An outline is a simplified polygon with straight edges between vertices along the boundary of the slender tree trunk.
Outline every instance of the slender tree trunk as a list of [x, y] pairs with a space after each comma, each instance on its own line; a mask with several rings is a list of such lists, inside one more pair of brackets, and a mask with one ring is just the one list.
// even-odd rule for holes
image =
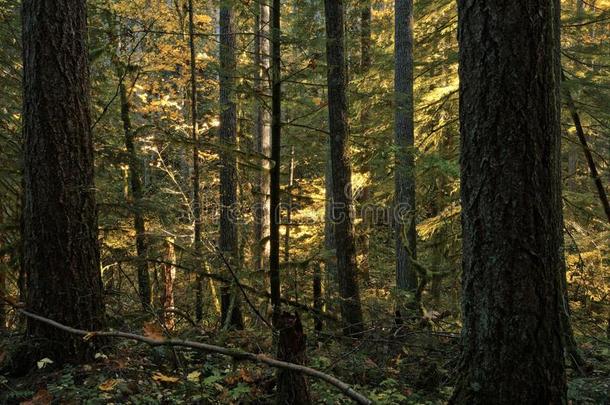
[[273, 0], [271, 28], [272, 40], [272, 114], [271, 137], [271, 157], [273, 164], [270, 175], [270, 265], [269, 272], [271, 291], [271, 301], [273, 308], [273, 315], [274, 319], [279, 315], [279, 311], [281, 294], [279, 266], [280, 244], [279, 228], [280, 224], [280, 181], [281, 145], [281, 49], [280, 36], [281, 32], [280, 19], [280, 0]]
[[202, 321], [203, 313], [203, 280], [199, 274], [201, 270], [202, 241], [201, 238], [201, 210], [200, 189], [199, 178], [200, 180], [199, 161], [199, 141], [197, 121], [198, 114], [197, 101], [197, 83], [196, 54], [194, 38], [194, 17], [193, 0], [188, 0], [189, 38], [190, 68], [190, 99], [191, 109], [190, 113], [191, 117], [191, 139], [193, 143], [192, 158], [193, 171], [192, 174], [192, 206], [194, 221], [194, 259], [196, 275], [195, 295], [195, 317], [198, 322]]
[[[610, 223], [610, 204], [599, 174], [590, 149], [587, 142], [578, 111], [576, 107], [571, 93], [568, 88], [564, 88], [564, 92], [568, 108], [576, 129], [576, 133], [580, 143], [588, 165], [590, 174], [596, 188], [600, 202], [604, 210], [608, 223]], [[562, 72], [563, 81], [565, 77]]]
[[323, 325], [322, 318], [319, 314], [323, 311], [322, 288], [322, 279], [321, 274], [320, 263], [315, 263], [313, 271], [313, 283], [312, 287], [313, 293], [313, 307], [316, 312], [314, 316], [314, 327], [316, 331], [322, 331]]
[[[25, 141], [24, 154], [24, 200], [23, 223], [24, 261], [28, 283], [27, 306], [29, 311], [73, 327], [90, 330], [102, 330], [104, 323], [104, 311], [97, 236], [97, 218], [94, 188], [93, 140], [91, 130], [90, 109], [89, 65], [86, 41], [87, 29], [85, 0], [24, 0], [22, 5], [23, 61], [24, 78], [23, 128]], [[49, 357], [57, 363], [89, 360], [96, 351], [95, 342], [85, 340], [40, 322], [28, 318], [27, 325], [27, 336], [35, 347], [28, 360], [19, 366], [24, 367], [31, 365], [29, 361]]]
[[522, 3], [459, 0], [460, 86], [462, 232], [463, 238], [463, 350], [452, 404], [566, 404], [566, 387], [560, 303], [562, 299], [561, 277], [563, 254], [560, 160], [560, 120], [559, 1], [531, 0], [525, 8]]
[[130, 104], [125, 84], [121, 81], [119, 88], [121, 107], [121, 118], [123, 123], [124, 135], [124, 140], [129, 160], [129, 181], [133, 208], [134, 224], [134, 228], [136, 235], [136, 252], [137, 258], [136, 262], [138, 285], [138, 290], [142, 307], [146, 311], [150, 310], [152, 296], [151, 291], [149, 272], [149, 268], [147, 258], [147, 247], [145, 222], [142, 210], [143, 187], [139, 168], [140, 164], [135, 145], [135, 141], [130, 118]]
[[[234, 78], [236, 74], [235, 39], [233, 24], [233, 12], [232, 5], [223, 2], [220, 7], [219, 19], [220, 29], [220, 117], [219, 139], [221, 144], [220, 183], [220, 203], [221, 207], [219, 241], [219, 247], [235, 271], [240, 269], [238, 250], [239, 244], [238, 240], [237, 217], [238, 213], [237, 204], [237, 167], [236, 156], [231, 150], [237, 147], [237, 118], [236, 105], [234, 99]], [[244, 327], [238, 297], [233, 294], [229, 285], [222, 285], [221, 290], [221, 318], [223, 326], [228, 322], [229, 326], [240, 329]]]
[[[292, 192], [294, 184], [294, 147], [291, 147], [291, 151], [289, 167], [289, 179], [287, 191], [288, 193], [287, 199], [288, 199], [287, 205], [286, 220], [285, 228], [286, 227], [284, 238], [284, 263], [289, 264], [290, 258], [290, 233], [292, 217]], [[294, 281], [296, 286], [297, 281], [296, 276]]]
[[328, 142], [326, 161], [325, 174], [325, 215], [324, 238], [324, 247], [325, 251], [324, 262], [326, 286], [327, 298], [329, 298], [332, 293], [337, 291], [337, 262], [335, 236], [335, 226], [333, 220], [333, 194], [332, 171], [332, 167], [330, 147], [330, 138]]
[[[262, 100], [270, 91], [269, 75], [270, 63], [270, 7], [265, 1], [258, 0], [257, 32], [258, 36], [255, 42], [256, 48], [255, 52], [256, 66], [255, 72], [256, 96], [256, 151], [269, 159], [271, 152], [271, 133], [269, 112]], [[258, 181], [258, 187], [255, 232], [255, 265], [257, 270], [266, 269], [268, 265], [269, 257], [270, 194], [270, 167], [268, 159], [262, 159], [262, 168]]]
[[341, 302], [341, 313], [344, 324], [344, 333], [349, 334], [360, 333], [363, 329], [363, 320], [358, 281], [354, 232], [352, 218], [351, 166], [349, 161], [348, 140], [349, 130], [348, 126], [346, 90], [346, 76], [344, 38], [344, 8], [342, 0], [325, 0], [327, 68], [330, 140], [333, 192], [333, 218], [335, 231], [337, 258], [337, 269]]
[[[8, 271], [8, 265], [4, 265], [8, 260], [8, 254], [4, 254], [0, 253], [0, 298], [6, 297], [7, 291], [6, 279], [6, 275]], [[6, 312], [5, 308], [6, 304], [3, 300], [0, 300], [0, 333], [6, 328]], [[6, 242], [4, 237], [0, 233], [0, 251], [6, 248]], [[0, 206], [0, 224], [3, 224], [3, 211]]]
[[176, 263], [176, 257], [174, 245], [174, 239], [168, 236], [164, 241], [164, 263], [162, 264], [163, 272], [163, 288], [162, 299], [163, 319], [165, 326], [168, 330], [173, 330], [175, 323], [175, 317], [171, 310], [175, 309], [174, 290], [174, 283], [176, 272], [176, 267], [172, 264]]
[[[361, 228], [359, 238], [362, 259], [360, 264], [361, 272], [364, 281], [368, 282], [370, 278], [369, 260], [368, 260], [370, 244], [369, 237], [372, 225], [372, 218], [368, 208], [369, 208], [371, 196], [371, 184], [366, 184], [362, 191], [361, 198]], [[360, 69], [361, 76], [365, 77], [369, 71], [372, 64], [371, 53], [371, 46], [372, 42], [371, 33], [371, 0], [364, 0], [361, 8], [360, 29], [360, 48], [361, 52]], [[368, 112], [368, 106], [365, 105], [362, 110], [360, 120], [361, 131], [367, 144], [372, 146], [371, 140], [366, 137], [366, 130], [368, 126], [370, 116]], [[372, 176], [372, 171], [370, 166], [367, 162], [365, 170]]]
[[395, 171], [395, 202], [394, 215], [396, 255], [396, 284], [398, 289], [414, 292], [417, 288], [417, 273], [411, 259], [416, 259], [416, 211], [415, 188], [414, 149], [413, 96], [413, 0], [395, 0], [395, 144], [396, 148]]

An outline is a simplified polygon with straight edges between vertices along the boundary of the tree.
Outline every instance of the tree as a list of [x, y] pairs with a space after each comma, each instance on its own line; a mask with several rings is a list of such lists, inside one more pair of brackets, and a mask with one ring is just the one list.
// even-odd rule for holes
[[[237, 190], [237, 178], [236, 157], [232, 150], [236, 147], [237, 135], [237, 118], [236, 105], [234, 101], [234, 81], [236, 65], [235, 48], [235, 37], [233, 25], [233, 11], [232, 6], [223, 2], [220, 7], [219, 19], [220, 29], [220, 119], [219, 135], [221, 146], [220, 183], [220, 205], [221, 209], [220, 218], [219, 247], [233, 268], [239, 268], [237, 220], [236, 216]], [[221, 289], [221, 314], [222, 324], [238, 328], [243, 328], [243, 321], [237, 294], [232, 294], [230, 285], [223, 285]]]
[[352, 202], [351, 169], [348, 153], [348, 138], [349, 130], [348, 126], [346, 88], [346, 74], [344, 40], [344, 8], [342, 0], [325, 0], [326, 37], [328, 99], [333, 199], [333, 217], [335, 232], [338, 282], [341, 301], [341, 313], [344, 324], [344, 333], [349, 334], [357, 334], [363, 330], [363, 321], [358, 280], [354, 234], [352, 219]]
[[566, 403], [566, 387], [560, 314], [562, 294], [560, 283], [563, 260], [562, 220], [560, 166], [560, 120], [559, 1], [531, 1], [526, 8], [517, 2], [503, 3], [459, 0], [458, 4], [459, 16], [460, 69], [461, 175], [463, 258], [463, 349], [458, 379], [451, 402], [457, 404], [511, 404]]
[[146, 226], [142, 210], [143, 188], [140, 171], [141, 164], [137, 152], [135, 144], [135, 135], [131, 124], [130, 113], [130, 104], [129, 97], [126, 86], [124, 82], [123, 72], [117, 69], [119, 84], [119, 89], [121, 109], [121, 119], [123, 124], [124, 136], [124, 141], [128, 156], [129, 162], [129, 180], [133, 209], [134, 228], [136, 235], [136, 242], [138, 290], [142, 307], [147, 312], [150, 308], [152, 296], [151, 292], [147, 254], [148, 246], [146, 238]]
[[[23, 47], [23, 79], [24, 101], [23, 107], [24, 159], [23, 264], [27, 272], [28, 289], [27, 306], [30, 311], [74, 327], [96, 331], [104, 325], [104, 310], [99, 263], [99, 249], [97, 239], [97, 217], [93, 178], [93, 148], [90, 117], [89, 66], [86, 38], [87, 33], [86, 4], [85, 0], [24, 0], [22, 11]], [[38, 360], [43, 357], [51, 358], [56, 362], [89, 360], [95, 352], [95, 346], [91, 343], [43, 323], [28, 318], [27, 335], [34, 349], [29, 360]]]
[[280, 188], [281, 140], [281, 44], [281, 18], [280, 0], [274, 0], [272, 4], [271, 29], [271, 44], [272, 48], [271, 75], [272, 98], [271, 127], [271, 159], [273, 163], [270, 174], [270, 245], [269, 272], [271, 294], [271, 301], [273, 309], [273, 319], [277, 318], [279, 312], [281, 293], [279, 265], [280, 249], [280, 237], [279, 233], [280, 223]]
[[394, 211], [396, 256], [396, 283], [398, 289], [414, 292], [417, 288], [417, 273], [411, 259], [416, 259], [415, 185], [414, 162], [413, 80], [413, 0], [395, 0], [395, 7], [395, 114], [395, 207]]
[[255, 239], [256, 246], [255, 253], [255, 265], [257, 270], [267, 268], [269, 257], [269, 245], [270, 203], [269, 198], [270, 190], [269, 161], [271, 141], [270, 120], [269, 112], [262, 99], [269, 89], [270, 49], [270, 6], [263, 1], [259, 0], [257, 4], [257, 15], [255, 16], [257, 37], [255, 41], [255, 80], [257, 99], [255, 104], [256, 128], [256, 151], [264, 156], [262, 163], [262, 169], [259, 175], [258, 184], [258, 194], [256, 214]]
[[190, 86], [190, 124], [192, 147], [192, 164], [193, 168], [192, 179], [192, 208], [194, 220], [193, 235], [194, 252], [195, 260], [196, 282], [195, 317], [198, 322], [202, 320], [203, 316], [202, 308], [203, 302], [203, 281], [199, 274], [201, 270], [202, 238], [201, 234], [202, 230], [200, 184], [199, 153], [199, 138], [197, 120], [198, 115], [197, 98], [197, 73], [195, 47], [194, 18], [193, 0], [188, 0], [188, 7], [189, 33], [188, 38], [189, 42]]
[[[362, 277], [366, 282], [370, 281], [370, 266], [368, 258], [369, 254], [370, 244], [369, 234], [371, 230], [372, 223], [371, 213], [368, 212], [371, 200], [371, 185], [367, 184], [363, 188], [360, 201], [362, 209], [361, 212], [361, 231], [359, 237], [360, 248], [362, 253], [362, 260], [360, 264]], [[371, 0], [364, 0], [361, 5], [360, 16], [360, 74], [365, 78], [369, 71], [372, 64], [371, 49], [372, 44], [371, 29]], [[365, 138], [365, 142], [372, 144], [371, 140], [367, 136], [367, 129], [369, 124], [370, 116], [367, 106], [362, 109], [360, 118], [361, 132]], [[369, 163], [365, 168], [369, 175], [373, 174]]]

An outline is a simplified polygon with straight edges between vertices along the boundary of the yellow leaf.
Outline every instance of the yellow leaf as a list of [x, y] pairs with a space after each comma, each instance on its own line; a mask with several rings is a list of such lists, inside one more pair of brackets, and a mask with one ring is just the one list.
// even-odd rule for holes
[[109, 379], [99, 385], [98, 389], [102, 391], [111, 391], [120, 383], [120, 379]]
[[200, 371], [193, 371], [187, 375], [187, 380], [193, 382], [199, 382], [200, 377], [201, 373]]
[[179, 381], [178, 377], [167, 376], [161, 373], [157, 372], [155, 372], [152, 377], [154, 381], [170, 383], [175, 383]]

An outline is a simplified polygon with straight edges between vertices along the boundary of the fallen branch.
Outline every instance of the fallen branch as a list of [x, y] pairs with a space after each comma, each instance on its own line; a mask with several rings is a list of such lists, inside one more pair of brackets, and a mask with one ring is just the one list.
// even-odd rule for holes
[[297, 372], [323, 381], [335, 387], [358, 404], [371, 405], [372, 401], [356, 391], [344, 382], [330, 375], [309, 367], [275, 359], [262, 354], [255, 354], [237, 349], [233, 349], [194, 341], [179, 339], [155, 339], [131, 333], [116, 331], [88, 331], [67, 326], [52, 320], [15, 307], [16, 311], [28, 317], [57, 328], [69, 333], [82, 336], [84, 339], [88, 340], [97, 336], [121, 338], [142, 342], [154, 347], [159, 346], [186, 347], [198, 350], [215, 353], [230, 357], [239, 360], [245, 360], [265, 364], [272, 367]]

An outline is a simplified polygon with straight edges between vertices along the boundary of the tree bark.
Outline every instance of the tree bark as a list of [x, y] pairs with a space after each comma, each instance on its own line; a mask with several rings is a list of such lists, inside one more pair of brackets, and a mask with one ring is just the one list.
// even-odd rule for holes
[[398, 289], [413, 292], [417, 289], [418, 280], [416, 270], [413, 265], [411, 259], [416, 259], [416, 215], [414, 157], [413, 87], [413, 0], [395, 0], [395, 145], [396, 149], [395, 164], [395, 200], [394, 215], [396, 262], [396, 284]]
[[136, 262], [138, 285], [138, 292], [140, 297], [140, 301], [144, 311], [149, 311], [152, 297], [147, 256], [148, 247], [147, 247], [145, 222], [142, 210], [143, 187], [139, 168], [141, 164], [136, 151], [134, 135], [132, 128], [130, 116], [130, 104], [125, 84], [121, 81], [119, 88], [121, 107], [121, 118], [123, 123], [125, 147], [127, 151], [129, 162], [129, 180], [133, 210], [134, 228], [136, 235], [136, 252], [137, 258]]
[[[188, 0], [189, 40], [190, 68], [190, 99], [191, 109], [190, 113], [191, 117], [191, 139], [193, 143], [192, 158], [193, 171], [192, 174], [192, 206], [194, 221], [194, 234], [193, 238], [194, 250], [194, 261], [196, 271], [200, 271], [201, 267], [202, 242], [201, 239], [201, 209], [200, 190], [199, 151], [199, 139], [197, 123], [198, 112], [197, 101], [197, 73], [195, 52], [194, 31], [194, 17], [193, 0]], [[203, 317], [203, 279], [198, 275], [196, 275], [195, 296], [195, 315], [196, 321], [200, 322]]]
[[[270, 7], [265, 1], [258, 0], [257, 8], [259, 12], [257, 19], [257, 38], [255, 42], [255, 62], [256, 66], [255, 73], [256, 95], [256, 151], [269, 159], [271, 152], [271, 129], [269, 124], [271, 120], [269, 112], [261, 100], [270, 92], [269, 74], [270, 64]], [[258, 270], [267, 268], [269, 259], [270, 193], [270, 167], [268, 159], [262, 159], [262, 167], [258, 181], [257, 208], [254, 212], [257, 216], [255, 224], [255, 268]]]
[[[220, 217], [219, 248], [234, 269], [240, 269], [238, 253], [237, 204], [237, 169], [236, 155], [231, 151], [236, 147], [237, 135], [237, 120], [236, 105], [234, 101], [234, 81], [236, 65], [235, 48], [235, 37], [233, 25], [233, 12], [232, 5], [223, 2], [220, 7], [219, 19], [220, 31], [220, 115], [219, 141], [222, 145], [220, 155], [220, 202], [221, 210]], [[221, 320], [223, 325], [228, 324], [235, 328], [243, 329], [243, 320], [237, 295], [232, 293], [232, 288], [226, 284], [221, 287]]]
[[312, 285], [313, 297], [314, 321], [314, 329], [319, 332], [323, 330], [323, 323], [322, 318], [319, 314], [323, 312], [322, 287], [322, 279], [321, 274], [320, 263], [314, 263]]
[[[9, 255], [1, 252], [6, 248], [6, 241], [4, 236], [0, 234], [0, 332], [4, 331], [6, 327], [6, 318], [5, 301], [1, 298], [5, 298], [7, 293], [6, 276], [8, 269], [8, 263]], [[0, 224], [3, 224], [3, 210], [0, 206]]]
[[328, 299], [332, 293], [337, 291], [337, 264], [335, 234], [335, 226], [333, 220], [333, 194], [332, 171], [332, 167], [330, 147], [330, 138], [327, 147], [325, 171], [325, 211], [324, 234], [324, 250], [325, 248], [324, 263], [326, 288]]
[[163, 285], [162, 302], [163, 316], [162, 318], [166, 328], [169, 330], [173, 330], [175, 323], [175, 317], [173, 312], [170, 312], [175, 308], [174, 291], [174, 283], [176, 272], [176, 267], [172, 264], [176, 262], [176, 257], [173, 238], [167, 237], [164, 241], [164, 246], [165, 250], [164, 255], [164, 263], [162, 263], [163, 275]]
[[[371, 192], [371, 179], [369, 179], [369, 184], [365, 185], [362, 191], [360, 203], [362, 208], [360, 211], [361, 215], [361, 225], [359, 241], [362, 258], [360, 264], [360, 268], [363, 279], [366, 282], [370, 281], [370, 267], [368, 258], [370, 245], [369, 235], [371, 231], [372, 223], [372, 219], [371, 214], [368, 209], [370, 204]], [[360, 49], [361, 53], [360, 68], [360, 73], [364, 79], [369, 71], [372, 64], [371, 53], [372, 38], [371, 37], [371, 0], [364, 0], [361, 8], [360, 25]], [[361, 131], [365, 143], [372, 146], [371, 140], [366, 135], [366, 129], [368, 125], [370, 116], [368, 106], [363, 105], [360, 120]], [[372, 171], [369, 163], [370, 159], [367, 159], [365, 169], [372, 177]]]
[[461, 185], [463, 253], [463, 350], [457, 381], [451, 404], [566, 404], [566, 386], [560, 308], [562, 290], [560, 284], [563, 261], [563, 249], [560, 161], [560, 120], [559, 1], [532, 0], [526, 3], [458, 0], [460, 58]]
[[271, 301], [273, 309], [274, 320], [279, 314], [281, 294], [279, 265], [280, 251], [280, 237], [279, 233], [280, 221], [280, 182], [281, 146], [281, 44], [280, 40], [281, 28], [280, 24], [281, 6], [279, 0], [273, 0], [271, 28], [272, 40], [272, 72], [271, 76], [272, 86], [272, 111], [271, 140], [271, 157], [273, 164], [270, 174], [270, 259], [269, 272], [271, 292]]
[[[306, 339], [300, 319], [297, 313], [283, 312], [276, 321], [276, 325], [279, 331], [278, 344], [278, 352], [277, 356], [278, 360], [302, 365], [306, 365]], [[276, 403], [279, 405], [306, 405], [311, 403], [308, 384], [306, 377], [302, 374], [287, 370], [279, 370], [277, 374], [277, 398]]]
[[[583, 152], [589, 168], [590, 175], [595, 185], [601, 205], [605, 213], [608, 223], [610, 223], [610, 204], [603, 185], [590, 149], [587, 142], [578, 111], [576, 108], [572, 95], [569, 89], [565, 88], [564, 92], [568, 109], [575, 126], [577, 136], [581, 145]], [[565, 80], [565, 77], [562, 72], [562, 79]]]
[[351, 167], [349, 159], [348, 142], [349, 130], [348, 126], [346, 88], [346, 74], [344, 40], [344, 8], [342, 0], [325, 0], [327, 69], [330, 141], [333, 191], [333, 219], [335, 231], [337, 258], [337, 268], [341, 306], [341, 312], [345, 333], [350, 335], [362, 332], [363, 328], [363, 320], [358, 281], [354, 232], [352, 220], [352, 202]]
[[[24, 262], [28, 283], [27, 306], [29, 310], [77, 328], [96, 329], [103, 327], [104, 315], [97, 235], [97, 217], [94, 187], [93, 140], [91, 130], [90, 108], [89, 65], [86, 38], [87, 33], [86, 4], [85, 0], [25, 0], [22, 4], [24, 95], [23, 111], [24, 151], [24, 200], [23, 223]], [[28, 318], [26, 335], [35, 347], [30, 361], [48, 357], [57, 363], [90, 360], [96, 349], [94, 344], [35, 320]]]

